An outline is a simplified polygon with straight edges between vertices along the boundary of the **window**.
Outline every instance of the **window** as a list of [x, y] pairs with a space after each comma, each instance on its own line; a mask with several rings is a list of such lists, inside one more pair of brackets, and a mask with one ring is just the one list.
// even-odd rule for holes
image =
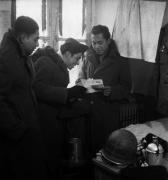
[[[47, 27], [47, 0], [16, 0], [16, 18], [19, 16], [23, 15], [31, 17], [36, 20], [36, 21], [39, 25], [40, 31], [39, 30], [40, 36], [40, 38], [39, 43], [40, 47], [44, 46], [48, 44], [54, 47], [55, 46], [48, 43], [49, 38], [50, 36], [50, 40], [52, 40], [56, 37], [58, 37], [56, 41], [56, 44], [58, 44], [58, 48], [60, 48], [60, 45], [64, 43], [65, 39], [71, 37], [76, 39], [80, 42], [85, 44], [86, 40], [86, 35], [84, 27], [84, 12], [83, 14], [84, 7], [84, 3], [83, 5], [84, 0], [60, 0], [48, 1], [48, 7], [50, 2], [53, 6], [53, 3], [58, 5], [58, 3], [61, 3], [59, 7], [59, 12], [60, 18], [52, 17], [53, 19], [51, 20], [59, 21], [59, 27], [59, 31], [56, 31], [57, 34], [54, 34], [54, 36], [48, 33], [53, 33], [53, 29], [55, 31], [55, 24], [57, 24], [58, 26], [58, 23], [54, 23], [50, 25], [46, 28], [44, 30], [43, 25], [44, 23]], [[76, 67], [70, 71], [70, 86], [74, 85], [76, 78], [77, 80], [78, 71], [79, 67], [78, 66]], [[52, 13], [56, 13], [57, 9], [53, 9]], [[50, 14], [51, 17], [54, 14]], [[56, 28], [58, 28], [57, 25]]]
[[83, 4], [83, 0], [62, 0], [62, 33], [62, 37], [65, 38], [71, 37], [79, 39], [85, 39], [85, 37], [86, 36], [82, 35], [82, 21], [83, 13], [82, 15]]
[[[83, 28], [83, 0], [62, 0], [62, 10], [61, 8], [62, 16], [62, 20], [60, 25], [59, 36], [58, 35], [59, 42], [59, 46], [64, 43], [65, 39], [71, 37], [76, 39], [80, 42], [85, 44], [86, 38], [86, 34]], [[79, 67], [77, 66], [70, 70], [70, 82], [69, 86], [73, 86], [74, 85], [77, 78]]]
[[[46, 3], [46, 1], [40, 0], [17, 0], [16, 3], [16, 18], [23, 15], [26, 16], [28, 16], [32, 18], [38, 23], [39, 27], [39, 31], [40, 37], [39, 42], [39, 46], [44, 46], [47, 42], [46, 43], [46, 38], [48, 35], [48, 33], [46, 27], [46, 11], [45, 13], [46, 9], [47, 8], [43, 9], [43, 7], [47, 5], [43, 3]], [[45, 23], [45, 28], [43, 28], [43, 23]], [[45, 14], [45, 18], [44, 16]]]

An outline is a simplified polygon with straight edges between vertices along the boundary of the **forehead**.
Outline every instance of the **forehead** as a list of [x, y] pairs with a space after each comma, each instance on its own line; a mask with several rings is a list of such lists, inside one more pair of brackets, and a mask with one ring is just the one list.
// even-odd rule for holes
[[78, 53], [77, 53], [73, 55], [75, 58], [81, 57], [82, 56], [82, 52]]
[[91, 34], [91, 40], [95, 42], [100, 41], [105, 41], [106, 40], [103, 35], [102, 33], [98, 34]]

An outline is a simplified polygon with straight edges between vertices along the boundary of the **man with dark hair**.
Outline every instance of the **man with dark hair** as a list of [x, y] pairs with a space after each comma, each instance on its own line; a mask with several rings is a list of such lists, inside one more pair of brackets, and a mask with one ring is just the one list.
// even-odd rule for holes
[[[68, 117], [68, 121], [70, 124], [72, 119], [77, 116], [78, 117], [81, 115], [78, 108], [73, 110], [72, 106], [73, 102], [77, 101], [85, 96], [86, 88], [79, 86], [75, 86], [68, 88], [67, 87], [69, 83], [69, 74], [68, 69], [72, 69], [76, 65], [77, 65], [83, 54], [88, 48], [86, 45], [80, 43], [76, 40], [72, 38], [68, 38], [65, 43], [61, 45], [60, 50], [60, 54], [57, 54], [54, 48], [48, 46], [44, 48], [39, 48], [32, 56], [33, 60], [35, 63], [36, 76], [34, 86], [35, 91], [38, 99], [39, 109], [40, 123], [42, 130], [45, 142], [47, 148], [48, 158], [50, 173], [50, 179], [62, 179], [61, 174], [61, 158], [63, 154], [63, 150], [62, 146], [65, 134], [64, 125], [65, 122], [62, 120]], [[71, 117], [68, 116], [70, 112]], [[75, 131], [79, 131], [76, 128]], [[67, 154], [67, 148], [65, 152]], [[78, 122], [80, 121], [78, 118]]]
[[92, 27], [91, 34], [91, 46], [87, 52], [85, 53], [85, 57], [82, 64], [81, 69], [79, 73], [79, 79], [86, 79], [90, 78], [97, 79], [102, 79], [104, 86], [101, 90], [93, 86], [94, 90], [95, 89], [99, 91], [91, 94], [90, 94], [92, 109], [91, 126], [92, 130], [91, 131], [93, 139], [93, 152], [98, 151], [102, 146], [111, 131], [117, 129], [121, 126], [118, 121], [118, 101], [127, 98], [131, 88], [131, 76], [129, 68], [129, 63], [124, 58], [120, 56], [116, 46], [114, 40], [110, 39], [110, 33], [108, 27], [101, 25], [97, 25]]
[[[92, 33], [91, 37], [93, 38], [93, 35], [98, 35], [102, 34], [104, 39], [107, 41], [107, 44], [105, 42], [104, 45], [106, 45], [108, 45], [103, 47], [103, 46], [101, 47], [105, 50], [101, 52], [97, 51], [97, 48], [96, 49], [94, 44], [95, 42], [92, 43], [93, 48], [96, 52], [96, 54], [104, 54], [104, 52], [108, 47], [107, 46], [112, 46], [111, 47], [111, 50], [114, 56], [115, 55], [119, 55], [119, 53], [115, 43], [113, 39], [110, 39], [111, 37], [108, 27], [100, 25], [96, 25], [98, 26], [93, 26], [92, 30], [91, 31], [91, 35]], [[99, 50], [100, 48], [100, 47], [98, 48]]]
[[3, 39], [1, 43], [0, 52], [0, 144], [1, 148], [0, 153], [0, 171], [2, 177], [8, 177], [14, 179], [47, 179], [47, 173], [45, 161], [45, 150], [41, 136], [41, 134], [37, 119], [37, 113], [36, 98], [34, 93], [32, 89], [32, 84], [34, 76], [33, 72], [34, 72], [29, 56], [38, 45], [39, 33], [39, 29], [38, 25], [34, 20], [26, 16], [22, 16], [17, 18], [14, 25], [12, 29], [5, 33]]
[[30, 35], [37, 31], [38, 28], [39, 30], [38, 24], [33, 20], [32, 22], [32, 19], [28, 17], [24, 16], [20, 16], [20, 18], [19, 16], [13, 26], [13, 29], [17, 37], [19, 34], [26, 33], [28, 35]]
[[[79, 74], [79, 79], [86, 79], [90, 78], [99, 79], [103, 79], [103, 81], [104, 85], [108, 87], [107, 90], [108, 88], [106, 95], [108, 95], [111, 100], [117, 100], [122, 99], [126, 97], [130, 91], [131, 85], [131, 81], [129, 69], [129, 64], [120, 56], [115, 43], [114, 40], [110, 39], [110, 33], [108, 27], [101, 25], [93, 26], [93, 27], [91, 31], [91, 44], [92, 42], [90, 49], [86, 52], [86, 56], [83, 62], [81, 70]], [[106, 89], [104, 92], [105, 93]]]

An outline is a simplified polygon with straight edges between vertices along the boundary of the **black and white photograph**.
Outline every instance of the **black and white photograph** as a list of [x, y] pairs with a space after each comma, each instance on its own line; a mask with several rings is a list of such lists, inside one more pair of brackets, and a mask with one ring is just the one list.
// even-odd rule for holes
[[1, 180], [11, 179], [16, 180], [168, 180], [168, 0], [0, 0], [0, 170]]

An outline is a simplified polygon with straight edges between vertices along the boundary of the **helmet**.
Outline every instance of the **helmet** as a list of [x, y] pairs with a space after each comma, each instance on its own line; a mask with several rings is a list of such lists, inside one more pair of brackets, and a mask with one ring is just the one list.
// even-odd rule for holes
[[126, 165], [134, 163], [136, 159], [137, 147], [137, 140], [134, 134], [131, 132], [127, 130], [123, 129], [119, 129], [112, 132], [108, 138], [105, 144], [105, 146], [102, 150], [102, 157], [109, 162], [120, 165]]

